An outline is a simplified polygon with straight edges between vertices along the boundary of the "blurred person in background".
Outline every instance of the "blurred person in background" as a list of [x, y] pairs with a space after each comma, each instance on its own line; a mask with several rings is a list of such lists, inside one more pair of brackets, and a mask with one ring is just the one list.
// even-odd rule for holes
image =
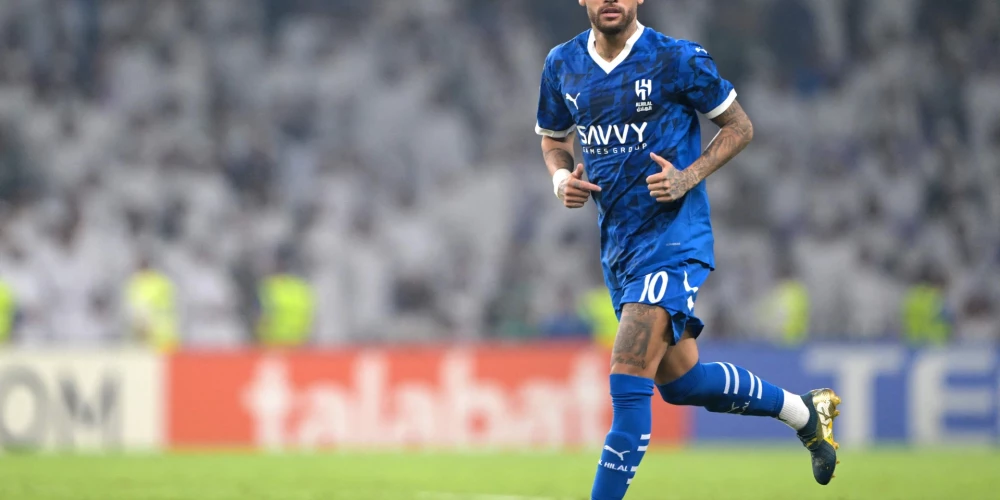
[[44, 315], [40, 283], [32, 269], [27, 256], [18, 243], [8, 240], [9, 236], [4, 236], [4, 252], [0, 253], [0, 326], [0, 336], [6, 344], [20, 344], [24, 342], [38, 341], [44, 338]]
[[491, 335], [506, 339], [521, 339], [537, 336], [537, 323], [531, 320], [531, 304], [535, 291], [530, 278], [535, 261], [527, 257], [528, 247], [516, 241], [511, 243], [501, 267], [502, 271], [498, 277], [501, 282], [496, 294], [489, 298], [484, 312], [485, 320]]
[[601, 285], [588, 290], [581, 296], [579, 307], [582, 316], [589, 324], [592, 335], [592, 340], [599, 346], [609, 350], [613, 348], [614, 340], [618, 330], [619, 324], [613, 303], [606, 287]]
[[177, 306], [177, 292], [174, 281], [165, 273], [153, 266], [151, 254], [145, 253], [140, 256], [136, 270], [129, 278], [125, 289], [127, 311], [132, 338], [137, 340], [158, 352], [173, 352], [181, 346]]
[[181, 297], [182, 313], [182, 322], [186, 346], [194, 347], [211, 346], [238, 346], [245, 342], [247, 336], [237, 314], [238, 298], [236, 283], [230, 275], [229, 270], [221, 261], [220, 249], [205, 241], [195, 242], [189, 254], [177, 264], [178, 288], [184, 292]]
[[16, 125], [5, 121], [0, 121], [0, 199], [15, 204], [23, 202], [38, 186], [38, 168], [33, 163], [30, 149], [19, 129]]
[[580, 314], [576, 294], [570, 288], [563, 288], [559, 294], [558, 306], [541, 320], [539, 330], [542, 337], [548, 339], [590, 339], [592, 335], [592, 325], [585, 320]]
[[122, 250], [114, 245], [110, 235], [102, 233], [101, 229], [106, 221], [92, 202], [98, 199], [86, 196], [85, 191], [78, 190], [47, 203], [46, 219], [47, 231], [41, 238], [48, 243], [31, 250], [41, 255], [34, 256], [36, 278], [41, 280], [50, 336], [47, 340], [66, 346], [102, 346], [123, 338], [117, 297], [121, 294], [124, 281]]
[[595, 345], [608, 350], [612, 349], [619, 325], [618, 317], [610, 294], [605, 284], [601, 269], [596, 266], [591, 266], [586, 282], [588, 286], [579, 297], [577, 307], [581, 316], [588, 324], [592, 333], [591, 338]]
[[928, 345], [942, 345], [951, 340], [955, 321], [953, 313], [947, 302], [946, 290], [948, 281], [942, 269], [934, 264], [926, 263], [921, 267], [917, 279], [904, 294], [900, 311], [902, 318], [904, 340], [913, 346]]
[[19, 314], [17, 301], [15, 293], [12, 287], [4, 281], [0, 279], [0, 345], [5, 345], [11, 343], [15, 340], [15, 333], [20, 314]]
[[1000, 325], [993, 321], [998, 309], [996, 293], [988, 284], [981, 284], [975, 286], [960, 306], [962, 310], [962, 321], [957, 325], [954, 337], [962, 341], [987, 344], [1000, 342]]
[[802, 281], [797, 277], [792, 259], [787, 256], [777, 258], [778, 272], [778, 281], [772, 290], [765, 295], [760, 307], [761, 317], [760, 331], [772, 332], [777, 343], [790, 346], [802, 343], [808, 338], [810, 321], [810, 298], [808, 289]]
[[287, 248], [279, 250], [274, 262], [272, 271], [262, 279], [259, 288], [260, 315], [256, 328], [257, 340], [262, 346], [286, 348], [301, 347], [309, 343], [313, 332], [316, 300], [311, 284], [293, 271], [294, 263], [293, 251]]

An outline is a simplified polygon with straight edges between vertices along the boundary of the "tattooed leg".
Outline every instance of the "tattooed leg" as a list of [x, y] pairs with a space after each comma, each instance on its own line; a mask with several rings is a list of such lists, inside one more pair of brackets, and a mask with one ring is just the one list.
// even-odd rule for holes
[[666, 311], [660, 307], [637, 303], [624, 304], [621, 320], [613, 348], [611, 374], [626, 374], [653, 378], [668, 346], [668, 335], [669, 317]]

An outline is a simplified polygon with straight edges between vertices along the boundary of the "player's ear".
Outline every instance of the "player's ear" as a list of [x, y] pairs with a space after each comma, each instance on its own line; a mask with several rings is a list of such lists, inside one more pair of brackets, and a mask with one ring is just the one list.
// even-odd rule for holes
[[581, 6], [585, 6], [586, 4], [586, 0], [578, 0], [579, 5]]
[[644, 0], [637, 0], [637, 4], [640, 5], [642, 5], [644, 2]]

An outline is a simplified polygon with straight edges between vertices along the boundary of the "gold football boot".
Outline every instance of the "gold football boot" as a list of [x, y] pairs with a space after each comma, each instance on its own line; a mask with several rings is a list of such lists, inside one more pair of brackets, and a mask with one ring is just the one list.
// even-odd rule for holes
[[798, 432], [799, 439], [810, 452], [812, 460], [812, 467], [815, 480], [822, 485], [828, 484], [833, 477], [836, 466], [839, 462], [837, 458], [838, 443], [834, 440], [833, 429], [834, 420], [840, 413], [837, 408], [842, 399], [830, 389], [816, 389], [801, 396], [810, 413], [810, 418], [806, 426]]

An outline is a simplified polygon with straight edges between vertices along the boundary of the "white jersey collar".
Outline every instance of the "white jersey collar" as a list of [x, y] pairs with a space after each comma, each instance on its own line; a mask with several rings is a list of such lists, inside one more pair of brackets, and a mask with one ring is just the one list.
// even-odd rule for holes
[[596, 64], [604, 70], [607, 75], [629, 55], [634, 45], [642, 35], [645, 29], [644, 25], [636, 21], [637, 27], [635, 32], [626, 42], [621, 52], [611, 62], [607, 61], [600, 56], [596, 49], [596, 37], [593, 29], [590, 30], [588, 42], [588, 50], [590, 55]]

